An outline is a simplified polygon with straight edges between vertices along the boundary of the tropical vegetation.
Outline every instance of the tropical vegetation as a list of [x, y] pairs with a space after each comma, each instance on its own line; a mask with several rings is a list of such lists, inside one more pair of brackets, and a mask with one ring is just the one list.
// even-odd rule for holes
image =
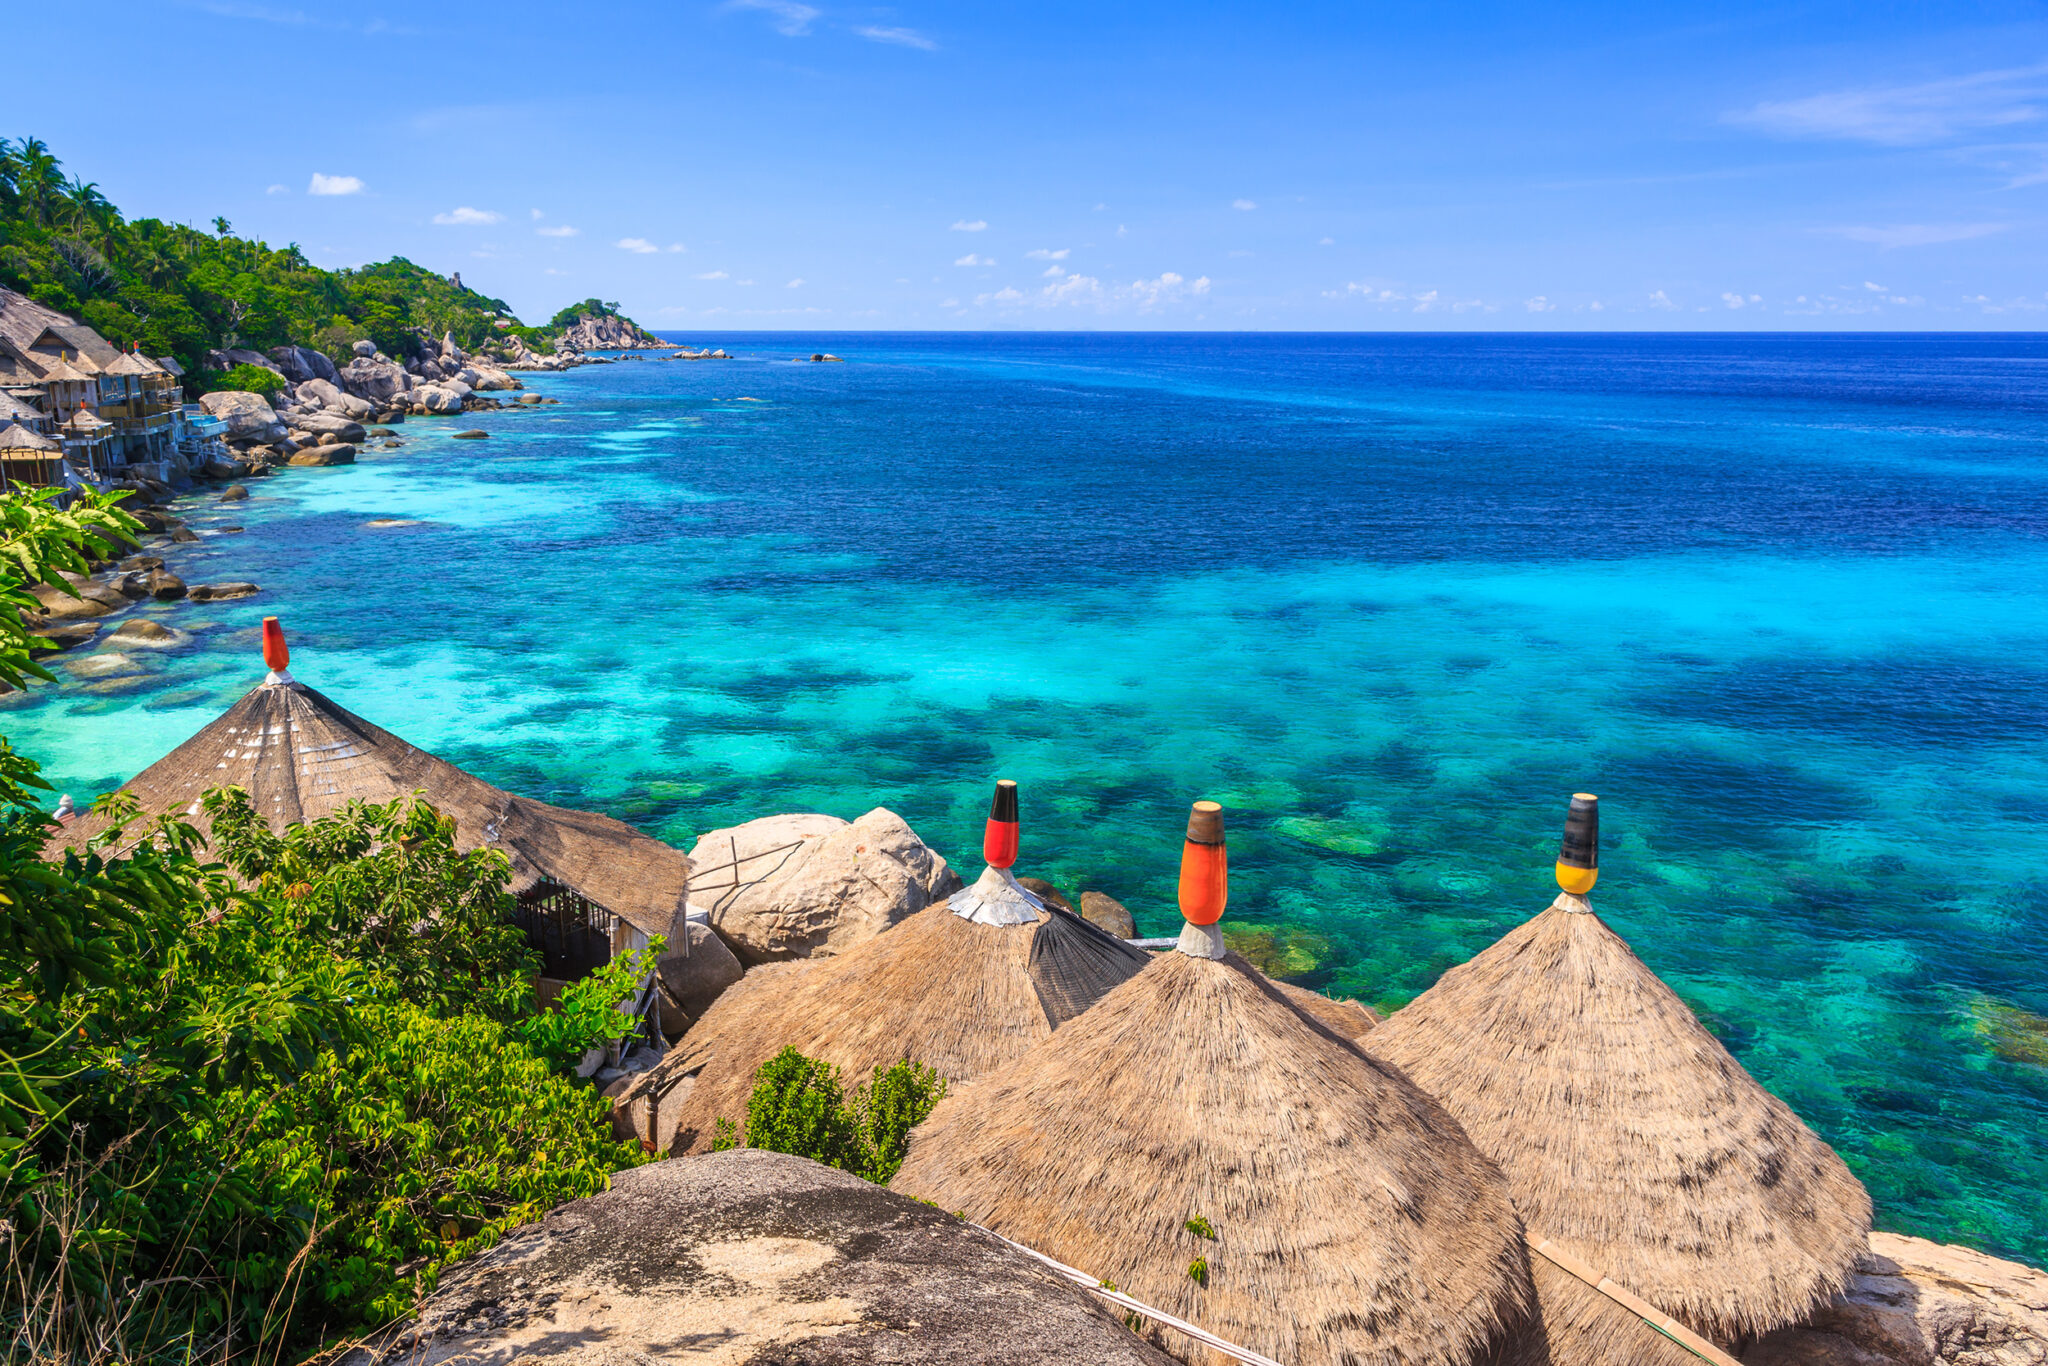
[[927, 1117], [946, 1092], [946, 1082], [934, 1070], [905, 1059], [886, 1069], [878, 1067], [848, 1095], [837, 1067], [788, 1047], [757, 1068], [744, 1128], [725, 1118], [715, 1121], [713, 1151], [752, 1147], [802, 1156], [884, 1185], [895, 1175], [906, 1155], [908, 1131]]
[[[535, 1004], [533, 958], [509, 919], [508, 862], [498, 850], [458, 851], [452, 822], [416, 795], [273, 832], [238, 788], [219, 789], [201, 799], [211, 834], [204, 839], [186, 811], [150, 814], [119, 794], [96, 804], [107, 827], [82, 847], [58, 849], [38, 766], [0, 740], [0, 1294], [0, 1361], [73, 1363], [286, 1361], [406, 1312], [444, 1266], [561, 1201], [596, 1192], [643, 1153], [612, 1138], [607, 1101], [573, 1074], [575, 1060], [619, 1031], [615, 1006], [662, 948], [619, 958], [542, 1010]], [[45, 493], [0, 496], [0, 604], [32, 606], [26, 587], [115, 552], [138, 528], [117, 506], [88, 497], [60, 511]], [[0, 674], [24, 683], [46, 675], [29, 655], [38, 642], [12, 610], [0, 610]]]

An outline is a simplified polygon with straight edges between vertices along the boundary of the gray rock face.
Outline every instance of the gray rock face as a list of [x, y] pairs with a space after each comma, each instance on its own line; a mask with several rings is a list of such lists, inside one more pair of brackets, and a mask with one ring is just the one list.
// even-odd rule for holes
[[617, 316], [599, 318], [585, 317], [570, 325], [555, 339], [557, 350], [587, 351], [663, 347], [664, 343], [628, 320]]
[[288, 464], [297, 467], [322, 467], [354, 464], [356, 460], [356, 447], [346, 443], [327, 444], [300, 452], [290, 457]]
[[671, 943], [668, 953], [658, 965], [661, 978], [676, 1001], [693, 1020], [701, 1016], [724, 990], [740, 979], [744, 970], [736, 956], [707, 924], [693, 920], [689, 922], [687, 946]]
[[165, 570], [150, 571], [147, 581], [147, 585], [150, 595], [160, 601], [171, 601], [187, 596], [188, 587], [180, 577]]
[[640, 1366], [671, 1362], [702, 1366], [953, 1366], [1169, 1366], [1172, 1360], [1124, 1328], [1119, 1312], [986, 1233], [933, 1208], [804, 1159], [756, 1149], [656, 1162], [618, 1175], [610, 1192], [564, 1205], [474, 1259], [447, 1270], [416, 1316], [352, 1355], [348, 1366], [433, 1366], [460, 1361]]
[[427, 384], [415, 388], [406, 396], [414, 410], [430, 414], [453, 414], [461, 412], [464, 394], [442, 384]]
[[1136, 927], [1131, 913], [1121, 903], [1101, 892], [1085, 890], [1081, 897], [1081, 914], [1083, 918], [1116, 937], [1127, 939], [1136, 937]]
[[229, 438], [268, 444], [283, 440], [286, 435], [286, 428], [268, 402], [260, 395], [246, 391], [218, 391], [201, 397], [200, 406], [210, 415], [224, 419], [227, 424]]
[[398, 401], [413, 387], [413, 378], [397, 363], [359, 356], [340, 372], [339, 383], [353, 396], [382, 405]]
[[2048, 1273], [1967, 1249], [1881, 1232], [1870, 1235], [1870, 1248], [1846, 1293], [1816, 1315], [1808, 1325], [1771, 1334], [1741, 1357], [1750, 1366], [2048, 1366]]
[[366, 339], [356, 341], [351, 348], [354, 355], [358, 357], [369, 357], [375, 355], [377, 350], [374, 342]]
[[372, 417], [376, 409], [369, 401], [326, 380], [314, 379], [300, 384], [298, 390], [299, 398], [315, 400], [326, 415], [336, 415], [359, 420]]
[[341, 441], [360, 442], [366, 438], [367, 430], [361, 422], [341, 415], [321, 413], [308, 415], [301, 419], [302, 429], [317, 441], [321, 438], [330, 435]]
[[291, 346], [272, 348], [270, 356], [286, 378], [296, 384], [315, 379], [334, 383], [337, 379], [336, 367], [326, 355], [310, 348]]
[[702, 836], [692, 850], [692, 899], [710, 908], [713, 926], [747, 966], [774, 960], [835, 954], [878, 933], [962, 886], [959, 876], [895, 814], [879, 807], [850, 824], [830, 816], [811, 814], [768, 817]]
[[261, 591], [257, 584], [246, 582], [226, 582], [222, 583], [194, 585], [190, 590], [190, 600], [198, 602], [229, 600], [253, 595]]

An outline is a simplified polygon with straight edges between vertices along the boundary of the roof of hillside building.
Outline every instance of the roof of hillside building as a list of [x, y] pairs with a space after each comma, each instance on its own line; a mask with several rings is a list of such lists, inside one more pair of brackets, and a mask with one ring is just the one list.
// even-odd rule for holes
[[[200, 796], [218, 786], [239, 785], [274, 829], [336, 813], [353, 800], [383, 804], [417, 791], [456, 824], [459, 849], [498, 848], [510, 858], [514, 895], [552, 882], [596, 903], [648, 935], [667, 935], [675, 944], [686, 910], [689, 864], [683, 852], [604, 815], [564, 809], [503, 791], [351, 713], [326, 696], [278, 671], [197, 734], [124, 786], [150, 815], [182, 810], [203, 832], [209, 823], [197, 807]], [[106, 825], [99, 817], [81, 816], [65, 827], [55, 846], [78, 847]]]
[[39, 454], [60, 451], [62, 447], [58, 443], [10, 420], [5, 426], [0, 426], [0, 451], [13, 453], [20, 452], [34, 452]]
[[68, 431], [85, 434], [92, 434], [112, 427], [112, 423], [99, 417], [84, 406], [81, 406], [63, 426]]
[[104, 374], [133, 377], [143, 377], [162, 372], [161, 367], [139, 353], [123, 352], [104, 367]]
[[29, 349], [42, 354], [60, 354], [94, 373], [102, 372], [119, 358], [121, 351], [89, 326], [69, 319], [65, 319], [48, 325], [29, 343]]
[[[1534, 1247], [1546, 1240], [1708, 1339], [1730, 1344], [1800, 1320], [1844, 1286], [1865, 1247], [1872, 1214], [1868, 1195], [1837, 1154], [1782, 1101], [1765, 1090], [1580, 896], [1565, 891], [1550, 907], [1459, 967], [1358, 1041], [1438, 1097], [1505, 1173]], [[1620, 1365], [1634, 1358], [1624, 1343], [1611, 1354], [1586, 1360]]]
[[183, 367], [174, 357], [166, 356], [156, 358], [157, 362], [161, 369], [175, 377], [181, 377], [186, 373]]

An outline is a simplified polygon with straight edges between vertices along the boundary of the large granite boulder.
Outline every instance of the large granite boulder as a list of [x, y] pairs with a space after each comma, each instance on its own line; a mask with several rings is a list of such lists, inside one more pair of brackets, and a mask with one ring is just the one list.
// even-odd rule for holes
[[372, 403], [325, 380], [313, 379], [297, 385], [297, 393], [301, 400], [313, 399], [325, 415], [336, 415], [358, 420], [371, 419], [377, 410]]
[[1080, 912], [1083, 918], [1118, 938], [1129, 939], [1137, 937], [1133, 915], [1123, 904], [1104, 893], [1090, 890], [1082, 892]]
[[325, 354], [310, 348], [287, 345], [271, 349], [270, 355], [276, 366], [293, 384], [301, 384], [309, 380], [322, 380], [331, 383], [337, 381], [338, 373], [332, 361]]
[[338, 414], [316, 413], [298, 418], [300, 429], [319, 439], [331, 434], [338, 441], [359, 443], [367, 439], [367, 429], [360, 421]]
[[819, 814], [779, 815], [704, 834], [692, 849], [692, 899], [710, 908], [712, 924], [744, 964], [836, 954], [961, 888], [961, 878], [894, 813], [878, 807], [851, 823]]
[[1870, 1235], [1870, 1246], [1846, 1292], [1803, 1326], [1774, 1332], [1741, 1356], [1749, 1366], [2048, 1366], [2048, 1273], [1967, 1249], [1879, 1231]]
[[617, 1174], [609, 1192], [565, 1204], [471, 1260], [448, 1269], [412, 1320], [384, 1331], [349, 1357], [348, 1366], [440, 1366], [444, 1363], [557, 1363], [561, 1366], [743, 1366], [976, 1363], [980, 1366], [1169, 1366], [1172, 1360], [1125, 1328], [1120, 1311], [987, 1233], [944, 1212], [801, 1157], [745, 1149], [663, 1161]]
[[692, 1020], [701, 1016], [723, 991], [741, 978], [745, 969], [725, 942], [703, 920], [691, 919], [688, 924], [687, 938], [677, 943], [673, 938], [665, 956], [658, 964], [659, 975], [670, 996]]
[[387, 406], [397, 401], [413, 387], [414, 381], [402, 366], [392, 362], [358, 355], [340, 374], [340, 383], [350, 394], [382, 406]]
[[406, 395], [407, 400], [414, 411], [430, 414], [459, 414], [462, 410], [462, 400], [465, 394], [452, 387], [439, 383], [430, 383], [417, 386]]
[[200, 405], [207, 414], [226, 420], [228, 438], [268, 444], [286, 439], [286, 429], [264, 396], [248, 391], [217, 391], [200, 397]]
[[325, 467], [356, 464], [357, 448], [345, 442], [318, 446], [292, 455], [287, 462], [292, 467]]

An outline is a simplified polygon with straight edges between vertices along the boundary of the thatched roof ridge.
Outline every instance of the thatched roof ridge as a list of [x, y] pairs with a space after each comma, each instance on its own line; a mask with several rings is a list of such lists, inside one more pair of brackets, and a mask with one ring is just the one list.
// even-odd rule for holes
[[[384, 803], [417, 790], [456, 823], [456, 843], [465, 850], [489, 845], [510, 856], [515, 894], [547, 880], [560, 883], [605, 907], [645, 933], [667, 935], [674, 946], [686, 908], [689, 864], [683, 853], [607, 816], [560, 808], [502, 791], [355, 715], [317, 691], [289, 679], [266, 682], [125, 786], [151, 815], [192, 807], [205, 791], [227, 784], [242, 785], [273, 829], [334, 813], [352, 800]], [[106, 823], [84, 815], [67, 826], [55, 845], [78, 847]]]
[[1846, 1284], [1870, 1227], [1869, 1197], [1838, 1156], [1781, 1101], [1762, 1088], [1583, 900], [1568, 894], [1440, 981], [1361, 1040], [1361, 1047], [1401, 1068], [1455, 1113], [1479, 1147], [1502, 1166], [1528, 1227], [1710, 1339], [1727, 1344], [1802, 1319]]
[[146, 358], [134, 353], [122, 352], [111, 362], [104, 367], [104, 374], [129, 377], [142, 377], [161, 372], [160, 368]]
[[1347, 1039], [1359, 1039], [1381, 1022], [1381, 1016], [1369, 1006], [1352, 999], [1339, 1000], [1291, 983], [1275, 979], [1268, 979], [1273, 987], [1293, 1006]]
[[[1291, 1005], [1289, 997], [1233, 953], [1218, 962], [1169, 951], [1025, 1056], [949, 1096], [913, 1134], [907, 1160], [891, 1185], [1111, 1282], [1137, 1298], [1292, 1366], [1460, 1366], [1497, 1359], [1527, 1323], [1533, 1300], [1521, 1230], [1500, 1176], [1443, 1108], [1402, 1076]], [[1196, 1215], [1213, 1226], [1213, 1242], [1185, 1230]], [[1187, 1275], [1195, 1257], [1208, 1261], [1206, 1286]]]

